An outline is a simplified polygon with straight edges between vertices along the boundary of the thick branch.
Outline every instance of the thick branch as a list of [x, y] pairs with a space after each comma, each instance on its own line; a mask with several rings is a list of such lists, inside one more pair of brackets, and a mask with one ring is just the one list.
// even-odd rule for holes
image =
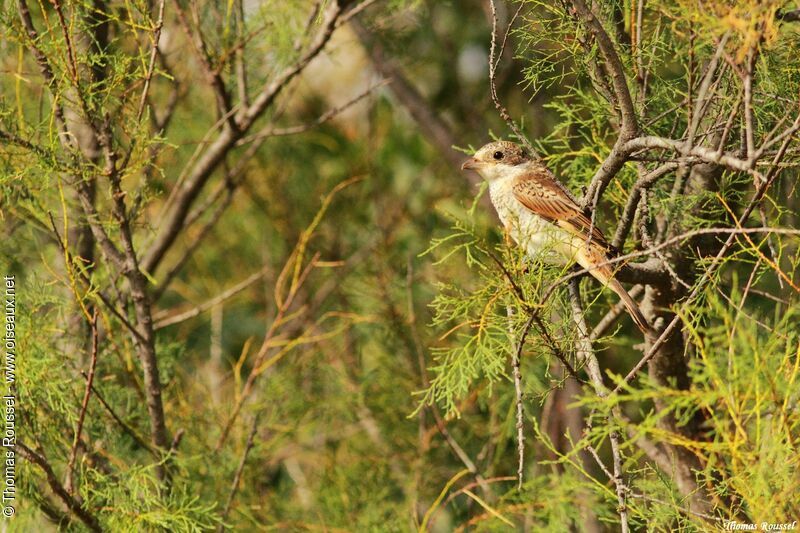
[[628, 86], [624, 68], [613, 42], [604, 28], [601, 22], [583, 0], [573, 0], [572, 3], [576, 13], [594, 37], [604, 61], [605, 69], [611, 77], [611, 85], [619, 107], [620, 123], [620, 129], [618, 138], [611, 152], [593, 177], [589, 187], [582, 201], [582, 207], [586, 208], [590, 205], [596, 205], [603, 191], [613, 177], [622, 167], [627, 160], [625, 154], [621, 152], [621, 147], [629, 140], [636, 136], [638, 132], [638, 124], [634, 106]]

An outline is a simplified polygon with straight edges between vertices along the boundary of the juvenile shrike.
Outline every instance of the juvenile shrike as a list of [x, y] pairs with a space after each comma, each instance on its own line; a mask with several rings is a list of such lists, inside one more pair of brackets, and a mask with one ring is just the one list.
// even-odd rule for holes
[[517, 144], [505, 141], [486, 144], [462, 165], [462, 170], [475, 170], [488, 182], [491, 200], [507, 232], [531, 257], [558, 264], [577, 263], [603, 284], [615, 292], [621, 299], [637, 326], [646, 334], [653, 331], [633, 299], [614, 276], [612, 265], [608, 262], [611, 248], [600, 229], [587, 218], [569, 192], [541, 162], [531, 157]]

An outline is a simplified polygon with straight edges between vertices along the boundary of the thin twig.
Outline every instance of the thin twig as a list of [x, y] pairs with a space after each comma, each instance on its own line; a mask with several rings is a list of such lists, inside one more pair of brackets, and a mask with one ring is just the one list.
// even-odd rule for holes
[[[642, 219], [639, 229], [643, 245], [647, 247], [654, 247], [655, 241], [651, 236], [648, 230], [646, 222], [648, 215], [648, 191], [644, 190], [641, 197], [640, 204], [640, 211], [642, 214]], [[664, 267], [669, 273], [671, 277], [686, 289], [691, 290], [691, 286], [681, 278], [672, 266], [668, 258], [659, 250], [655, 250], [654, 253]]]
[[[320, 54], [330, 40], [335, 30], [336, 23], [342, 14], [342, 8], [339, 2], [330, 2], [324, 14], [320, 29], [305, 52], [294, 62], [265, 84], [249, 106], [234, 117], [235, 126], [224, 128], [186, 173], [185, 180], [172, 196], [174, 200], [171, 208], [165, 215], [154, 240], [143, 256], [141, 263], [142, 270], [153, 273], [184, 228], [186, 218], [193, 204], [215, 171], [223, 162], [227, 154], [234, 148], [236, 143], [271, 106], [288, 85], [305, 69], [312, 60]], [[226, 115], [237, 108], [231, 107]]]
[[158, 18], [153, 32], [152, 47], [147, 72], [146, 71], [144, 86], [140, 98], [139, 105], [136, 117], [136, 122], [139, 122], [143, 114], [154, 71], [155, 65], [159, 51], [159, 43], [164, 21], [165, 0], [160, 0], [158, 10]]
[[531, 314], [522, 329], [516, 349], [512, 358], [512, 365], [515, 391], [516, 411], [516, 422], [518, 453], [518, 468], [517, 472], [518, 484], [518, 490], [522, 489], [524, 469], [524, 413], [523, 396], [524, 394], [522, 382], [521, 367], [521, 358], [527, 336], [533, 324], [535, 315]]
[[103, 532], [99, 520], [61, 485], [52, 467], [45, 457], [34, 451], [18, 439], [15, 444], [15, 448], [22, 457], [31, 463], [36, 465], [44, 472], [47, 482], [51, 489], [74, 515], [78, 517], [91, 531], [98, 532]]
[[[757, 189], [753, 197], [738, 220], [735, 228], [728, 228], [730, 235], [712, 261], [711, 265], [704, 272], [702, 276], [684, 302], [684, 305], [694, 300], [710, 281], [713, 274], [722, 264], [721, 260], [736, 239], [737, 232], [747, 232], [748, 228], [741, 228], [741, 224], [746, 220], [761, 201], [777, 175], [777, 164], [783, 157], [792, 137], [788, 136], [773, 159], [773, 165]], [[648, 361], [652, 359], [681, 320], [680, 314], [676, 314], [652, 345], [648, 351], [615, 388], [612, 392], [612, 396], [616, 394], [635, 377]], [[800, 127], [800, 115], [798, 115], [792, 128]], [[792, 230], [783, 230], [787, 233], [798, 234]]]
[[390, 80], [384, 79], [372, 85], [354, 97], [343, 104], [330, 109], [311, 122], [290, 127], [280, 128], [269, 125], [257, 133], [241, 139], [235, 144], [238, 146], [244, 145], [255, 141], [262, 140], [271, 137], [294, 135], [308, 131], [329, 121], [359, 102], [368, 96], [376, 90], [389, 84]]
[[630, 192], [628, 200], [619, 221], [615, 234], [612, 241], [612, 246], [618, 249], [622, 249], [624, 243], [632, 226], [635, 216], [636, 211], [639, 205], [639, 200], [643, 191], [651, 187], [660, 179], [670, 172], [676, 169], [679, 165], [673, 162], [669, 162], [661, 165], [654, 170], [645, 174], [641, 175], [634, 185]]
[[489, 252], [489, 256], [501, 270], [528, 314], [533, 318], [533, 321], [551, 353], [562, 363], [569, 374], [580, 383], [585, 383], [585, 380], [579, 377], [576, 370], [569, 362], [565, 354], [559, 348], [540, 316], [537, 309], [527, 302], [521, 289], [503, 263], [493, 253]]
[[337, 28], [345, 24], [362, 12], [380, 0], [365, 0], [360, 3], [356, 5], [352, 8], [339, 19], [336, 23]]
[[157, 313], [154, 317], [155, 323], [153, 327], [157, 330], [191, 319], [238, 294], [250, 286], [263, 278], [270, 270], [267, 265], [245, 279], [214, 297], [188, 310], [169, 316], [165, 316], [168, 312]]
[[700, 235], [729, 234], [731, 242], [738, 234], [769, 233], [796, 236], [800, 235], [800, 230], [786, 228], [759, 227], [755, 228], [704, 228], [685, 232], [646, 249], [632, 252], [611, 258], [592, 266], [591, 269], [584, 268], [578, 269], [557, 279], [545, 290], [540, 298], [541, 301], [546, 301], [555, 289], [563, 283], [588, 273], [592, 269], [622, 263], [635, 258], [650, 255], [656, 252]]
[[629, 91], [624, 67], [612, 40], [595, 14], [583, 0], [572, 0], [575, 13], [587, 27], [594, 37], [604, 61], [605, 70], [609, 73], [618, 108], [620, 120], [620, 128], [618, 137], [611, 151], [593, 177], [581, 202], [583, 208], [592, 207], [592, 211], [596, 211], [596, 207], [607, 185], [628, 160], [623, 147], [626, 143], [637, 135], [639, 128], [634, 105]]
[[82, 402], [75, 431], [74, 432], [73, 444], [70, 452], [67, 466], [64, 487], [67, 492], [73, 493], [73, 486], [74, 468], [77, 457], [78, 445], [80, 441], [84, 423], [93, 385], [97, 360], [99, 339], [97, 323], [97, 311], [96, 307], [90, 322], [92, 343], [91, 348], [90, 363]]
[[[497, 53], [498, 27], [497, 13], [495, 0], [490, 0], [490, 6], [492, 17], [492, 26], [491, 41], [489, 57], [489, 76], [490, 94], [495, 107], [502, 118], [513, 132], [517, 139], [524, 144], [531, 154], [536, 153], [530, 142], [517, 125], [510, 115], [506, 107], [500, 102], [496, 86], [496, 76], [499, 57], [505, 46], [508, 35], [508, 31], [503, 39], [499, 54]], [[521, 4], [509, 26], [514, 22], [523, 4]]]
[[244, 450], [241, 457], [240, 461], [234, 476], [224, 510], [220, 518], [220, 523], [217, 529], [217, 533], [222, 533], [225, 529], [224, 522], [229, 514], [233, 504], [246, 463], [249, 454], [254, 445], [255, 437], [257, 433], [259, 420], [259, 416], [257, 413], [254, 417]]
[[[119, 426], [141, 447], [147, 450], [157, 458], [161, 455], [148, 443], [131, 427], [119, 416], [105, 399], [98, 389], [93, 384], [90, 389], [94, 395]], [[82, 372], [83, 377], [88, 380], [88, 375]]]

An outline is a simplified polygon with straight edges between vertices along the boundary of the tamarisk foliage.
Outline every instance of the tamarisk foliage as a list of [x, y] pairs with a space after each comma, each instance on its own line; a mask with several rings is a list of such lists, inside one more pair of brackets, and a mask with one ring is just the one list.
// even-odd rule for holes
[[[0, 270], [16, 278], [17, 499], [9, 530], [129, 531], [324, 530], [373, 531], [711, 530], [727, 523], [782, 523], [797, 520], [800, 364], [797, 189], [800, 123], [799, 14], [785, 2], [467, 0], [459, 3], [360, 0], [275, 2], [18, 0], [0, 5]], [[480, 146], [492, 137], [512, 138], [536, 150], [615, 246], [618, 275], [659, 333], [644, 340], [613, 295], [579, 270], [534, 262], [504, 236], [477, 178], [459, 171], [465, 146]]]
[[[532, 502], [523, 515], [550, 522], [548, 503], [540, 507], [543, 465], [549, 464], [565, 483], [576, 483], [574, 522], [589, 531], [610, 520], [623, 531], [638, 528], [708, 530], [730, 521], [790, 523], [799, 508], [789, 495], [799, 487], [790, 472], [797, 460], [797, 412], [792, 408], [800, 343], [794, 320], [798, 311], [797, 254], [797, 134], [800, 129], [800, 93], [796, 71], [797, 30], [784, 17], [782, 3], [752, 4], [629, 2], [590, 5], [578, 0], [556, 4], [535, 1], [504, 6], [508, 14], [499, 22], [498, 3], [492, 2], [492, 51], [509, 30], [518, 43], [513, 61], [528, 91], [556, 90], [559, 94], [544, 105], [556, 124], [548, 135], [531, 139], [545, 161], [583, 197], [581, 205], [619, 250], [619, 278], [635, 285], [645, 314], [658, 331], [657, 337], [642, 339], [610, 297], [592, 282], [580, 283], [581, 273], [529, 261], [508, 250], [508, 241], [493, 244], [458, 222], [453, 233], [434, 242], [442, 261], [464, 260], [479, 277], [466, 288], [460, 283], [444, 286], [433, 304], [447, 346], [441, 349], [423, 400], [458, 414], [476, 393], [488, 404], [509, 393], [516, 339], [526, 339], [521, 362], [527, 428], [517, 443], [539, 453], [519, 470], [531, 477], [515, 500]], [[495, 101], [513, 135], [523, 119], [504, 115], [502, 103]], [[763, 476], [764, 457], [774, 453], [780, 466]], [[537, 316], [543, 325], [528, 330]], [[488, 73], [493, 86], [495, 64]]]

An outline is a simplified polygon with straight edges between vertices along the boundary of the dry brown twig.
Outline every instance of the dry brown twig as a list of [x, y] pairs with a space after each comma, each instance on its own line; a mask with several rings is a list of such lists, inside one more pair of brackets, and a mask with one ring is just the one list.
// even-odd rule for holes
[[77, 458], [78, 445], [81, 440], [81, 436], [91, 394], [93, 386], [99, 346], [99, 339], [97, 323], [98, 314], [96, 308], [90, 321], [91, 333], [91, 349], [89, 369], [86, 378], [86, 384], [84, 393], [74, 434], [72, 447], [70, 451], [69, 458], [67, 463], [64, 487], [67, 492], [73, 493], [73, 484], [75, 463]]
[[253, 361], [252, 369], [223, 427], [215, 447], [216, 452], [224, 445], [241, 410], [253, 391], [257, 378], [278, 359], [273, 358], [266, 360], [273, 346], [273, 341], [280, 329], [290, 320], [297, 319], [301, 313], [289, 314], [297, 296], [319, 259], [318, 253], [304, 264], [307, 246], [334, 197], [343, 189], [361, 180], [360, 176], [343, 181], [333, 188], [323, 200], [322, 205], [313, 220], [301, 235], [294, 249], [289, 256], [276, 280], [273, 292], [276, 306], [276, 312], [267, 329], [260, 347]]
[[501, 103], [497, 92], [496, 83], [497, 68], [508, 38], [512, 26], [520, 13], [524, 3], [520, 4], [510, 21], [498, 51], [497, 47], [498, 33], [498, 21], [495, 0], [490, 0], [490, 5], [492, 20], [491, 43], [489, 57], [489, 84], [491, 97], [494, 104], [501, 117], [513, 132], [518, 141], [522, 143], [527, 147], [531, 154], [535, 154], [536, 152], [530, 142], [518, 127], [516, 123], [510, 115], [506, 107]]
[[516, 413], [516, 422], [518, 453], [518, 468], [517, 472], [518, 486], [518, 490], [522, 489], [524, 469], [524, 406], [523, 404], [524, 394], [522, 382], [521, 361], [523, 351], [526, 339], [535, 319], [535, 315], [531, 313], [523, 328], [520, 333], [516, 349], [513, 354], [512, 359], [513, 378], [515, 391]]
[[164, 20], [164, 12], [166, 0], [159, 0], [158, 17], [153, 32], [152, 47], [148, 66], [145, 78], [144, 86], [142, 90], [136, 117], [137, 122], [141, 119], [147, 100], [147, 96], [149, 92], [157, 58], [159, 51], [159, 43]]
[[39, 467], [44, 473], [48, 484], [53, 492], [64, 504], [67, 508], [85, 524], [88, 529], [94, 532], [102, 532], [103, 530], [97, 517], [88, 510], [73, 496], [68, 492], [60, 482], [48, 460], [44, 456], [30, 448], [23, 442], [18, 439], [15, 444], [15, 448], [19, 455], [27, 461]]
[[[330, 2], [323, 11], [319, 28], [297, 60], [265, 83], [246, 108], [243, 102], [226, 107], [223, 116], [229, 127], [223, 127], [209, 145], [205, 146], [202, 155], [185, 168], [180, 184], [171, 195], [170, 207], [164, 214], [154, 239], [142, 257], [141, 264], [144, 271], [153, 273], [172, 246], [184, 227], [191, 208], [215, 171], [221, 166], [226, 156], [275, 102], [287, 87], [327, 45], [336, 29], [339, 19], [359, 8], [364, 2], [355, 5], [346, 10], [337, 2]], [[215, 135], [211, 133], [206, 136], [210, 138]]]
[[259, 415], [255, 414], [250, 431], [238, 466], [232, 481], [228, 497], [224, 509], [220, 518], [220, 524], [217, 529], [217, 533], [221, 533], [225, 530], [224, 523], [231, 510], [237, 493], [248, 456], [255, 443], [255, 437], [258, 431], [259, 419]]

